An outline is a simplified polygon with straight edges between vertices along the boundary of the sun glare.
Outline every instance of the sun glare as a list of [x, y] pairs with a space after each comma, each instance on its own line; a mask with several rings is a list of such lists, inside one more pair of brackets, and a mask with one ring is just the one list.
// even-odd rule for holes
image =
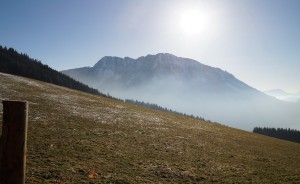
[[212, 18], [208, 12], [203, 12], [196, 10], [187, 10], [181, 14], [179, 22], [179, 26], [183, 33], [189, 35], [206, 34], [210, 32], [208, 31], [212, 31]]

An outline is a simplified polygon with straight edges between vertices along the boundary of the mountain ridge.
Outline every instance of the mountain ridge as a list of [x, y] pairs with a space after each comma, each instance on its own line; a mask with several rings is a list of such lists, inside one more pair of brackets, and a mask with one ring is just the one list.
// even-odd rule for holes
[[[107, 72], [107, 70], [115, 72], [114, 75], [117, 75], [125, 70], [129, 70], [131, 72], [136, 73], [141, 71], [153, 76], [147, 76], [152, 79], [161, 75], [165, 74], [166, 75], [175, 77], [175, 79], [180, 80], [184, 77], [191, 81], [197, 79], [199, 80], [194, 82], [208, 82], [205, 80], [209, 79], [210, 82], [215, 81], [222, 80], [226, 83], [226, 80], [235, 80], [236, 84], [239, 83], [240, 87], [248, 87], [257, 90], [239, 80], [231, 74], [219, 68], [212, 67], [201, 63], [195, 60], [187, 58], [177, 57], [174, 55], [167, 53], [158, 53], [160, 54], [152, 55], [142, 56], [136, 59], [134, 59], [127, 57], [123, 58], [112, 56], [106, 56], [101, 59], [92, 67], [86, 67], [67, 70], [61, 72], [74, 77], [78, 79], [83, 76], [77, 77], [76, 74], [89, 76], [90, 75], [97, 75], [102, 78], [108, 74], [99, 75], [100, 72]], [[90, 83], [90, 80], [82, 80], [86, 83]], [[139, 78], [139, 76], [133, 76], [130, 80], [135, 77]], [[165, 76], [160, 76], [161, 77], [167, 77]]]
[[134, 99], [141, 101], [153, 103], [180, 112], [188, 114], [193, 114], [217, 122], [234, 127], [246, 130], [251, 130], [257, 126], [273, 127], [300, 128], [298, 124], [299, 115], [296, 110], [298, 105], [293, 105], [283, 102], [264, 93], [248, 85], [222, 69], [209, 66], [192, 59], [178, 57], [171, 54], [159, 53], [161, 54], [143, 56], [136, 59], [115, 57], [104, 57], [97, 62], [93, 67], [81, 69], [67, 70], [61, 72], [70, 76], [99, 90], [121, 99]]

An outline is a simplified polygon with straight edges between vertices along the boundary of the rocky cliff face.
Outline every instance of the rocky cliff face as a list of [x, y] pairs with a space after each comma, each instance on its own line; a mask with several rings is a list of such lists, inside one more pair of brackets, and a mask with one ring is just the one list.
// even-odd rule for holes
[[104, 57], [92, 67], [88, 67], [63, 71], [66, 74], [80, 81], [87, 83], [100, 89], [109, 92], [111, 87], [119, 88], [126, 90], [137, 87], [154, 85], [165, 81], [164, 84], [169, 87], [180, 84], [188, 90], [192, 89], [204, 91], [217, 90], [222, 92], [243, 91], [255, 91], [255, 90], [237, 79], [229, 73], [218, 68], [214, 68], [200, 63], [192, 59], [182, 58], [169, 54], [159, 54], [155, 55], [148, 55], [137, 59], [113, 57]]

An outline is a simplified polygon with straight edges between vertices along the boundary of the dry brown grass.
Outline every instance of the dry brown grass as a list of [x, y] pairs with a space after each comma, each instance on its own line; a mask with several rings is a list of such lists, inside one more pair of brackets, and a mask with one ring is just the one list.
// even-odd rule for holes
[[24, 78], [0, 74], [0, 99], [26, 100], [30, 102], [30, 111], [28, 135], [27, 183], [300, 183], [300, 144], [285, 141], [267, 137], [219, 125], [161, 112], [142, 108], [116, 101]]

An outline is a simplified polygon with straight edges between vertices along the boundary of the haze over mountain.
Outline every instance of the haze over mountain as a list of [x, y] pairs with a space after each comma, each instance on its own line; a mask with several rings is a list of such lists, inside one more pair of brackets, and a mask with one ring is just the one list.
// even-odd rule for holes
[[296, 102], [300, 100], [300, 92], [296, 93], [289, 93], [285, 91], [284, 91], [281, 89], [273, 89], [271, 90], [265, 91], [265, 93], [278, 99], [291, 102]]
[[237, 79], [231, 74], [218, 68], [214, 68], [200, 63], [194, 60], [180, 57], [165, 53], [153, 55], [149, 55], [133, 59], [128, 57], [122, 58], [105, 56], [92, 67], [86, 67], [62, 71], [62, 72], [103, 92], [119, 98], [127, 98], [140, 100], [153, 103], [183, 112], [201, 116], [207, 119], [235, 127], [250, 130], [255, 126], [274, 126], [294, 128], [299, 128], [297, 121], [300, 117], [296, 111], [298, 104], [291, 104], [282, 102], [261, 92]]

